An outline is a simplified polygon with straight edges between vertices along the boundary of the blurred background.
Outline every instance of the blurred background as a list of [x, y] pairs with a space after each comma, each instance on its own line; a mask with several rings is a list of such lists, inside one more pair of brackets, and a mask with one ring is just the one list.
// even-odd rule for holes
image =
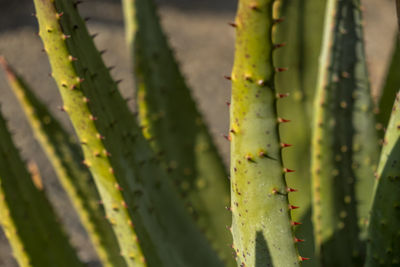
[[[224, 75], [230, 74], [233, 61], [234, 45], [234, 31], [226, 24], [234, 19], [237, 0], [158, 0], [160, 14], [164, 28], [175, 51], [183, 72], [206, 119], [216, 142], [227, 163], [230, 144], [221, 136], [226, 133], [229, 125], [228, 110], [225, 103], [229, 100], [230, 90], [230, 83], [223, 79]], [[65, 114], [56, 109], [62, 105], [55, 84], [49, 76], [50, 70], [46, 55], [42, 51], [42, 44], [37, 34], [38, 29], [35, 17], [31, 16], [34, 11], [32, 0], [0, 0], [0, 55], [4, 55], [26, 79], [41, 98], [67, 127], [72, 130]], [[0, 72], [0, 100], [2, 112], [10, 121], [9, 125], [14, 134], [15, 140], [25, 159], [34, 161], [38, 164], [48, 192], [68, 230], [71, 234], [73, 244], [79, 249], [81, 258], [92, 266], [98, 266], [95, 254], [83, 229], [78, 222], [77, 216], [72, 210], [65, 194], [58, 183], [52, 169], [35, 141], [15, 98], [8, 87], [4, 75]], [[88, 25], [91, 33], [99, 33], [95, 40], [99, 50], [108, 50], [103, 56], [108, 66], [115, 66], [112, 72], [115, 79], [123, 79], [120, 88], [124, 96], [130, 99], [129, 105], [133, 108], [133, 84], [128, 53], [124, 38], [123, 19], [119, 0], [86, 0], [79, 7], [83, 17], [89, 17]], [[365, 12], [365, 32], [366, 46], [373, 93], [378, 94], [391, 53], [396, 31], [395, 8], [394, 0], [362, 0]], [[11, 251], [0, 227], [0, 267], [17, 267], [11, 256]], [[308, 1], [306, 0], [290, 0], [294, 1]]]

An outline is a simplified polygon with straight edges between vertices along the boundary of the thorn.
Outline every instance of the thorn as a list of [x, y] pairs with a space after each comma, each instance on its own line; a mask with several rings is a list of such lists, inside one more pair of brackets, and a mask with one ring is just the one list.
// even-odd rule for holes
[[94, 33], [96, 34], [92, 34], [91, 37], [93, 39], [97, 37], [98, 35], [98, 33]]
[[69, 55], [68, 58], [70, 61], [77, 61], [77, 58], [76, 58], [71, 55]]
[[115, 83], [118, 84], [122, 82], [124, 80], [120, 79], [118, 80], [116, 80]]
[[300, 261], [310, 260], [310, 258], [306, 258], [306, 257], [299, 256]]
[[91, 114], [89, 116], [90, 120], [95, 121], [98, 119], [98, 118], [94, 116]]
[[281, 147], [284, 148], [293, 146], [291, 144], [281, 143]]
[[263, 151], [261, 151], [258, 153], [259, 157], [266, 157], [267, 155], [267, 153], [266, 152], [262, 150]]
[[283, 94], [277, 93], [277, 98], [284, 98], [289, 96], [289, 93], [285, 93]]
[[277, 24], [282, 22], [286, 19], [284, 18], [277, 18], [279, 19], [274, 19], [273, 22], [275, 24]]
[[104, 150], [103, 153], [108, 157], [112, 156], [111, 155], [111, 153], [106, 150]]
[[304, 242], [305, 240], [304, 239], [300, 239], [296, 237], [295, 236], [294, 241], [295, 243]]
[[97, 134], [97, 138], [103, 140], [106, 138], [100, 134]]
[[232, 211], [231, 207], [226, 206], [225, 208], [227, 209], [225, 210]]
[[62, 37], [63, 40], [65, 40], [71, 37], [72, 36], [68, 35], [63, 34]]
[[106, 53], [108, 51], [106, 50], [102, 50], [98, 52], [101, 54], [99, 55], [102, 55]]
[[287, 187], [287, 192], [296, 192], [299, 190], [291, 188]]
[[298, 206], [290, 205], [289, 206], [290, 211], [291, 210], [298, 209], [299, 207]]
[[128, 208], [128, 207], [125, 201], [122, 201], [121, 204], [124, 208]]
[[260, 79], [260, 80], [257, 81], [257, 84], [260, 86], [264, 86], [266, 84], [265, 80]]
[[64, 12], [61, 12], [56, 14], [57, 19], [59, 19], [63, 16]]
[[83, 160], [82, 163], [85, 167], [89, 168], [90, 165], [89, 164], [87, 161]]
[[114, 174], [114, 172], [113, 168], [109, 168], [109, 172], [112, 174]]
[[229, 25], [235, 28], [237, 27], [237, 24], [233, 22], [228, 22], [228, 26]]
[[290, 120], [282, 118], [279, 117], [278, 120], [279, 123], [285, 123], [290, 122]]
[[226, 76], [225, 74], [224, 78], [228, 80], [232, 80], [231, 76]]
[[252, 156], [253, 155], [248, 154], [246, 156], [245, 154], [245, 159], [250, 162], [254, 162], [254, 160]]
[[86, 103], [89, 103], [90, 101], [90, 99], [86, 97], [83, 97], [83, 101]]
[[108, 68], [109, 72], [110, 71], [114, 69], [115, 67], [116, 66], [111, 66], [109, 67]]
[[226, 103], [229, 108], [231, 103], [229, 101], [228, 100]]
[[230, 135], [223, 135], [223, 136], [226, 140], [231, 141], [232, 139]]
[[286, 46], [286, 43], [282, 43], [278, 44], [274, 44], [274, 49], [280, 48]]
[[121, 187], [120, 186], [117, 182], [115, 185], [115, 188], [120, 191], [123, 191], [123, 188]]
[[65, 112], [66, 111], [64, 107], [65, 106], [59, 106], [58, 109], [63, 112]]
[[285, 168], [284, 169], [285, 174], [286, 173], [294, 172], [296, 171], [291, 169]]
[[36, 13], [31, 13], [31, 16], [36, 17]]
[[284, 68], [280, 67], [282, 68], [276, 68], [274, 69], [278, 72], [283, 72], [288, 70], [288, 68]]
[[82, 83], [85, 79], [83, 78], [77, 77], [77, 81], [78, 83]]
[[301, 225], [303, 223], [292, 221], [291, 224], [293, 226]]

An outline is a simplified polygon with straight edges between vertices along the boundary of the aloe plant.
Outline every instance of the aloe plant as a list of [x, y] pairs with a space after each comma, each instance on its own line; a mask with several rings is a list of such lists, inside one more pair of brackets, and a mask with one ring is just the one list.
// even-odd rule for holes
[[[400, 247], [397, 242], [399, 229], [399, 124], [399, 94], [391, 108], [398, 85], [396, 78], [398, 56], [394, 54], [380, 105], [381, 114], [375, 115], [369, 87], [362, 31], [362, 13], [359, 0], [335, 0], [298, 2], [286, 0], [239, 0], [236, 20], [231, 23], [236, 33], [235, 57], [231, 76], [227, 77], [232, 83], [229, 140], [231, 144], [230, 189], [224, 165], [180, 71], [162, 29], [153, 0], [123, 0], [127, 42], [132, 59], [136, 87], [138, 118], [131, 112], [118, 90], [118, 82], [113, 80], [78, 11], [80, 1], [56, 0], [34, 0], [39, 30], [63, 104], [62, 110], [68, 113], [80, 145], [70, 142], [70, 135], [38, 99], [29, 87], [4, 59], [0, 58], [10, 83], [40, 144], [47, 155], [91, 239], [103, 266], [276, 266], [387, 266], [399, 264]], [[46, 197], [38, 170], [28, 171], [13, 144], [4, 120], [0, 116], [0, 222], [6, 233], [20, 266], [83, 266]], [[378, 166], [379, 147], [375, 119], [387, 129]]]

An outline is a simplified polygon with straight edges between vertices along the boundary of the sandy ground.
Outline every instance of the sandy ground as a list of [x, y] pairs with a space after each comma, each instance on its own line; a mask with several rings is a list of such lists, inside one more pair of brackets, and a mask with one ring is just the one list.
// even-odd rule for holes
[[[234, 33], [226, 23], [233, 20], [237, 1], [229, 0], [160, 0], [162, 21], [169, 36], [188, 82], [193, 89], [193, 93], [211, 128], [212, 133], [226, 160], [229, 148], [225, 140], [220, 136], [228, 130], [228, 111], [225, 103], [229, 98], [230, 84], [223, 79], [223, 75], [230, 73], [233, 59]], [[56, 109], [61, 103], [54, 82], [47, 76], [50, 71], [46, 56], [41, 52], [42, 44], [36, 34], [37, 30], [36, 19], [30, 15], [35, 11], [31, 1], [23, 0], [16, 1], [0, 0], [0, 54], [5, 55], [14, 66], [20, 71], [58, 118], [64, 122], [67, 127], [71, 129], [65, 115]], [[45, 157], [34, 140], [15, 99], [6, 85], [4, 76], [0, 73], [0, 101], [3, 113], [10, 119], [10, 126], [15, 134], [15, 140], [22, 151], [24, 158], [35, 161], [40, 166], [49, 194], [57, 209], [64, 211], [60, 215], [72, 237], [73, 244], [78, 247], [81, 258], [92, 266], [99, 266], [96, 257], [80, 224]], [[125, 45], [121, 9], [119, 1], [103, 0], [88, 0], [79, 8], [85, 17], [90, 17], [89, 25], [91, 33], [100, 33], [96, 40], [98, 48], [108, 50], [104, 57], [108, 65], [116, 65], [112, 73], [115, 78], [124, 80], [120, 87], [125, 97], [133, 96], [133, 83], [130, 73], [127, 51]], [[367, 49], [372, 85], [375, 92], [380, 85], [385, 69], [385, 63], [390, 54], [395, 28], [394, 4], [392, 0], [364, 0]], [[4, 235], [0, 229], [0, 267], [16, 267]]]

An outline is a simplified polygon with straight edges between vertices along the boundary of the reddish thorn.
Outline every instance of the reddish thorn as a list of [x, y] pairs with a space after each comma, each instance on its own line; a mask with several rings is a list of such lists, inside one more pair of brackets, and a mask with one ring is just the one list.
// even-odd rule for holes
[[229, 108], [231, 103], [227, 101], [226, 103]]
[[294, 172], [296, 171], [291, 169], [285, 168], [284, 169], [285, 174], [286, 173]]
[[292, 221], [291, 224], [293, 226], [301, 225], [303, 223]]
[[299, 207], [298, 206], [290, 205], [289, 204], [289, 209], [294, 210], [294, 209], [298, 209]]
[[278, 118], [278, 122], [281, 123], [285, 123], [290, 122], [290, 120], [282, 118]]
[[300, 257], [300, 261], [310, 260], [310, 258], [308, 258], [300, 256], [299, 259]]
[[274, 47], [275, 49], [280, 48], [286, 46], [286, 43], [281, 43], [279, 44], [274, 44]]
[[121, 204], [124, 208], [128, 208], [128, 207], [125, 201], [122, 201]]
[[231, 76], [226, 76], [225, 74], [224, 78], [228, 80], [231, 80]]
[[109, 168], [109, 172], [113, 174], [114, 174], [114, 169], [113, 168]]
[[300, 239], [295, 237], [294, 240], [296, 243], [300, 242], [304, 242], [304, 239]]
[[289, 96], [289, 93], [286, 93], [282, 94], [278, 93], [277, 96], [277, 98], [284, 98]]
[[57, 18], [59, 18], [63, 16], [64, 12], [59, 12], [61, 13], [56, 14]]
[[69, 56], [69, 60], [72, 61], [77, 61], [77, 58], [70, 55]]
[[281, 147], [284, 148], [293, 146], [291, 144], [281, 143]]
[[278, 72], [283, 72], [288, 70], [288, 68], [276, 68], [275, 70]]
[[72, 36], [63, 34], [62, 37], [64, 40], [69, 38]]
[[230, 22], [227, 24], [235, 28], [237, 27], [237, 24], [233, 22]]
[[94, 115], [89, 115], [90, 120], [95, 121], [97, 120], [97, 117], [93, 116]]
[[115, 185], [115, 188], [120, 191], [123, 191], [123, 188], [121, 187], [120, 186], [117, 182]]
[[230, 135], [223, 135], [223, 136], [226, 140], [231, 141], [232, 139]]
[[287, 192], [296, 192], [299, 190], [291, 188], [288, 187], [287, 190]]
[[286, 19], [284, 18], [277, 18], [279, 19], [275, 19], [274, 18], [273, 23], [280, 23], [284, 21]]

